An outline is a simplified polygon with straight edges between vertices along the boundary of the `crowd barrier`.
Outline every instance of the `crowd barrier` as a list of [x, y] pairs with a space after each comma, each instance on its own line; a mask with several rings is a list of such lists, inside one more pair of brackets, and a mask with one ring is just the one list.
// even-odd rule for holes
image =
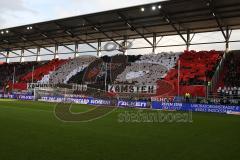
[[[170, 102], [152, 101], [151, 103], [151, 109], [156, 110], [177, 111], [182, 111], [203, 112], [216, 113], [233, 114], [240, 114], [240, 106], [227, 105], [207, 104], [185, 103], [174, 102]], [[94, 98], [90, 97], [86, 98], [70, 98], [51, 96], [46, 96], [39, 99], [37, 100], [47, 102], [53, 102], [58, 103], [63, 102], [79, 104], [97, 105], [102, 106], [115, 106], [125, 108], [148, 108], [150, 107], [150, 103], [146, 101], [140, 100], [116, 100], [118, 99], [112, 100], [107, 100]], [[5, 98], [23, 100], [34, 100], [34, 96], [27, 94], [4, 94], [0, 93], [0, 98]]]

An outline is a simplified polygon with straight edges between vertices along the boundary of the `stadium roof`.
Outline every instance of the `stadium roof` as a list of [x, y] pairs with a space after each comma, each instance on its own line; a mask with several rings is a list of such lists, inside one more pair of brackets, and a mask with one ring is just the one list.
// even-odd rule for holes
[[120, 9], [85, 15], [50, 21], [0, 30], [0, 52], [3, 51], [25, 49], [51, 47], [57, 45], [67, 45], [76, 43], [96, 43], [99, 39], [102, 41], [114, 41], [123, 40], [126, 36], [128, 39], [143, 38], [151, 43], [147, 38], [152, 37], [154, 33], [158, 36], [179, 35], [184, 39], [186, 39], [182, 35], [188, 32], [195, 33], [218, 31], [222, 31], [223, 35], [227, 34], [223, 31], [227, 28], [234, 29], [240, 29], [240, 0], [172, 0]]

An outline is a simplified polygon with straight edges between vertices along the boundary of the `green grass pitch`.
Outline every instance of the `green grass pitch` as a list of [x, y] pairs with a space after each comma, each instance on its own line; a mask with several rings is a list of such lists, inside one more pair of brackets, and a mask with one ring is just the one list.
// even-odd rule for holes
[[[240, 159], [240, 116], [225, 115], [205, 113], [193, 113], [193, 123], [122, 123], [118, 122], [118, 114], [126, 111], [120, 108], [104, 118], [95, 121], [84, 123], [68, 123], [59, 121], [53, 114], [54, 104], [48, 103], [2, 100], [0, 100], [0, 160], [91, 160], [152, 160], [156, 159], [163, 160], [201, 160], [205, 159], [214, 160], [214, 159], [221, 160], [222, 159], [227, 160]], [[73, 110], [77, 112], [87, 111], [91, 107], [84, 105], [74, 105]]]

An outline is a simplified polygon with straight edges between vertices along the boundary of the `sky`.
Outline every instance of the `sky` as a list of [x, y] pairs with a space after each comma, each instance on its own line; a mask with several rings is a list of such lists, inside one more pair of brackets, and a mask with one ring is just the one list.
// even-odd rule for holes
[[0, 0], [0, 29], [11, 27], [28, 24], [39, 22], [56, 19], [63, 18], [90, 13], [94, 13], [96, 12], [115, 9], [142, 4], [162, 1], [160, 0]]
[[[143, 4], [157, 2], [162, 0], [0, 0], [0, 29], [4, 29], [6, 28], [29, 24], [62, 18], [80, 15], [108, 10], [110, 10]], [[194, 37], [193, 42], [208, 42], [223, 41], [223, 35], [219, 32], [214, 32], [212, 33], [207, 33], [199, 34]], [[183, 42], [179, 36], [172, 36], [170, 37], [164, 37], [159, 45], [168, 45], [183, 44]], [[191, 46], [190, 50], [191, 49], [196, 50], [224, 50], [225, 47], [224, 44], [216, 44], [218, 45], [213, 45]], [[158, 48], [156, 52], [171, 51], [181, 51], [185, 50], [185, 47], [167, 47], [165, 48]], [[151, 49], [149, 50], [133, 50], [128, 52], [128, 54], [147, 54], [151, 53]], [[148, 44], [142, 40], [134, 40], [134, 47], [142, 47]], [[239, 39], [240, 35], [240, 31], [234, 31], [230, 40], [234, 40]], [[238, 42], [230, 45], [231, 49], [240, 49]], [[67, 52], [65, 49], [59, 49], [63, 52]], [[102, 53], [103, 55], [106, 54], [111, 55], [111, 53]], [[10, 61], [18, 61], [18, 59], [13, 59]], [[85, 49], [88, 47], [84, 46], [81, 48]], [[59, 58], [69, 58], [65, 56]], [[51, 59], [53, 57], [47, 57], [47, 59]], [[0, 62], [2, 58], [0, 54]], [[13, 57], [16, 55], [9, 55]]]

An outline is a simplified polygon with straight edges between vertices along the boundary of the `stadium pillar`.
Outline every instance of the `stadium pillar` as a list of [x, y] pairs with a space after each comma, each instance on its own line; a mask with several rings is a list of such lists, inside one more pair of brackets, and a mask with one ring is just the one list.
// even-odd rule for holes
[[6, 63], [9, 63], [9, 51], [7, 51], [6, 58]]
[[230, 51], [229, 50], [229, 44], [230, 34], [229, 27], [227, 25], [226, 32], [226, 40], [225, 38], [226, 46], [226, 52]]
[[78, 44], [79, 43], [75, 42], [75, 49], [74, 58], [76, 58], [78, 53], [79, 47], [78, 48]]
[[156, 33], [153, 33], [153, 51], [152, 51], [155, 55], [156, 51], [156, 36], [157, 38]]
[[21, 51], [20, 59], [20, 63], [21, 63], [25, 60], [23, 60], [24, 52], [24, 48], [22, 48]]
[[60, 47], [56, 44], [55, 46], [54, 59], [58, 59], [59, 58], [58, 55], [58, 47]]
[[36, 61], [40, 61], [40, 56], [39, 58], [40, 52], [40, 47], [38, 47], [37, 50]]
[[190, 41], [190, 30], [187, 30], [187, 37], [186, 46], [186, 50], [189, 51], [191, 39]]
[[123, 54], [126, 55], [127, 53], [127, 38], [128, 40], [127, 36], [124, 36], [124, 40], [122, 48], [123, 48]]
[[100, 57], [101, 57], [101, 39], [98, 39], [97, 53], [97, 56]]

